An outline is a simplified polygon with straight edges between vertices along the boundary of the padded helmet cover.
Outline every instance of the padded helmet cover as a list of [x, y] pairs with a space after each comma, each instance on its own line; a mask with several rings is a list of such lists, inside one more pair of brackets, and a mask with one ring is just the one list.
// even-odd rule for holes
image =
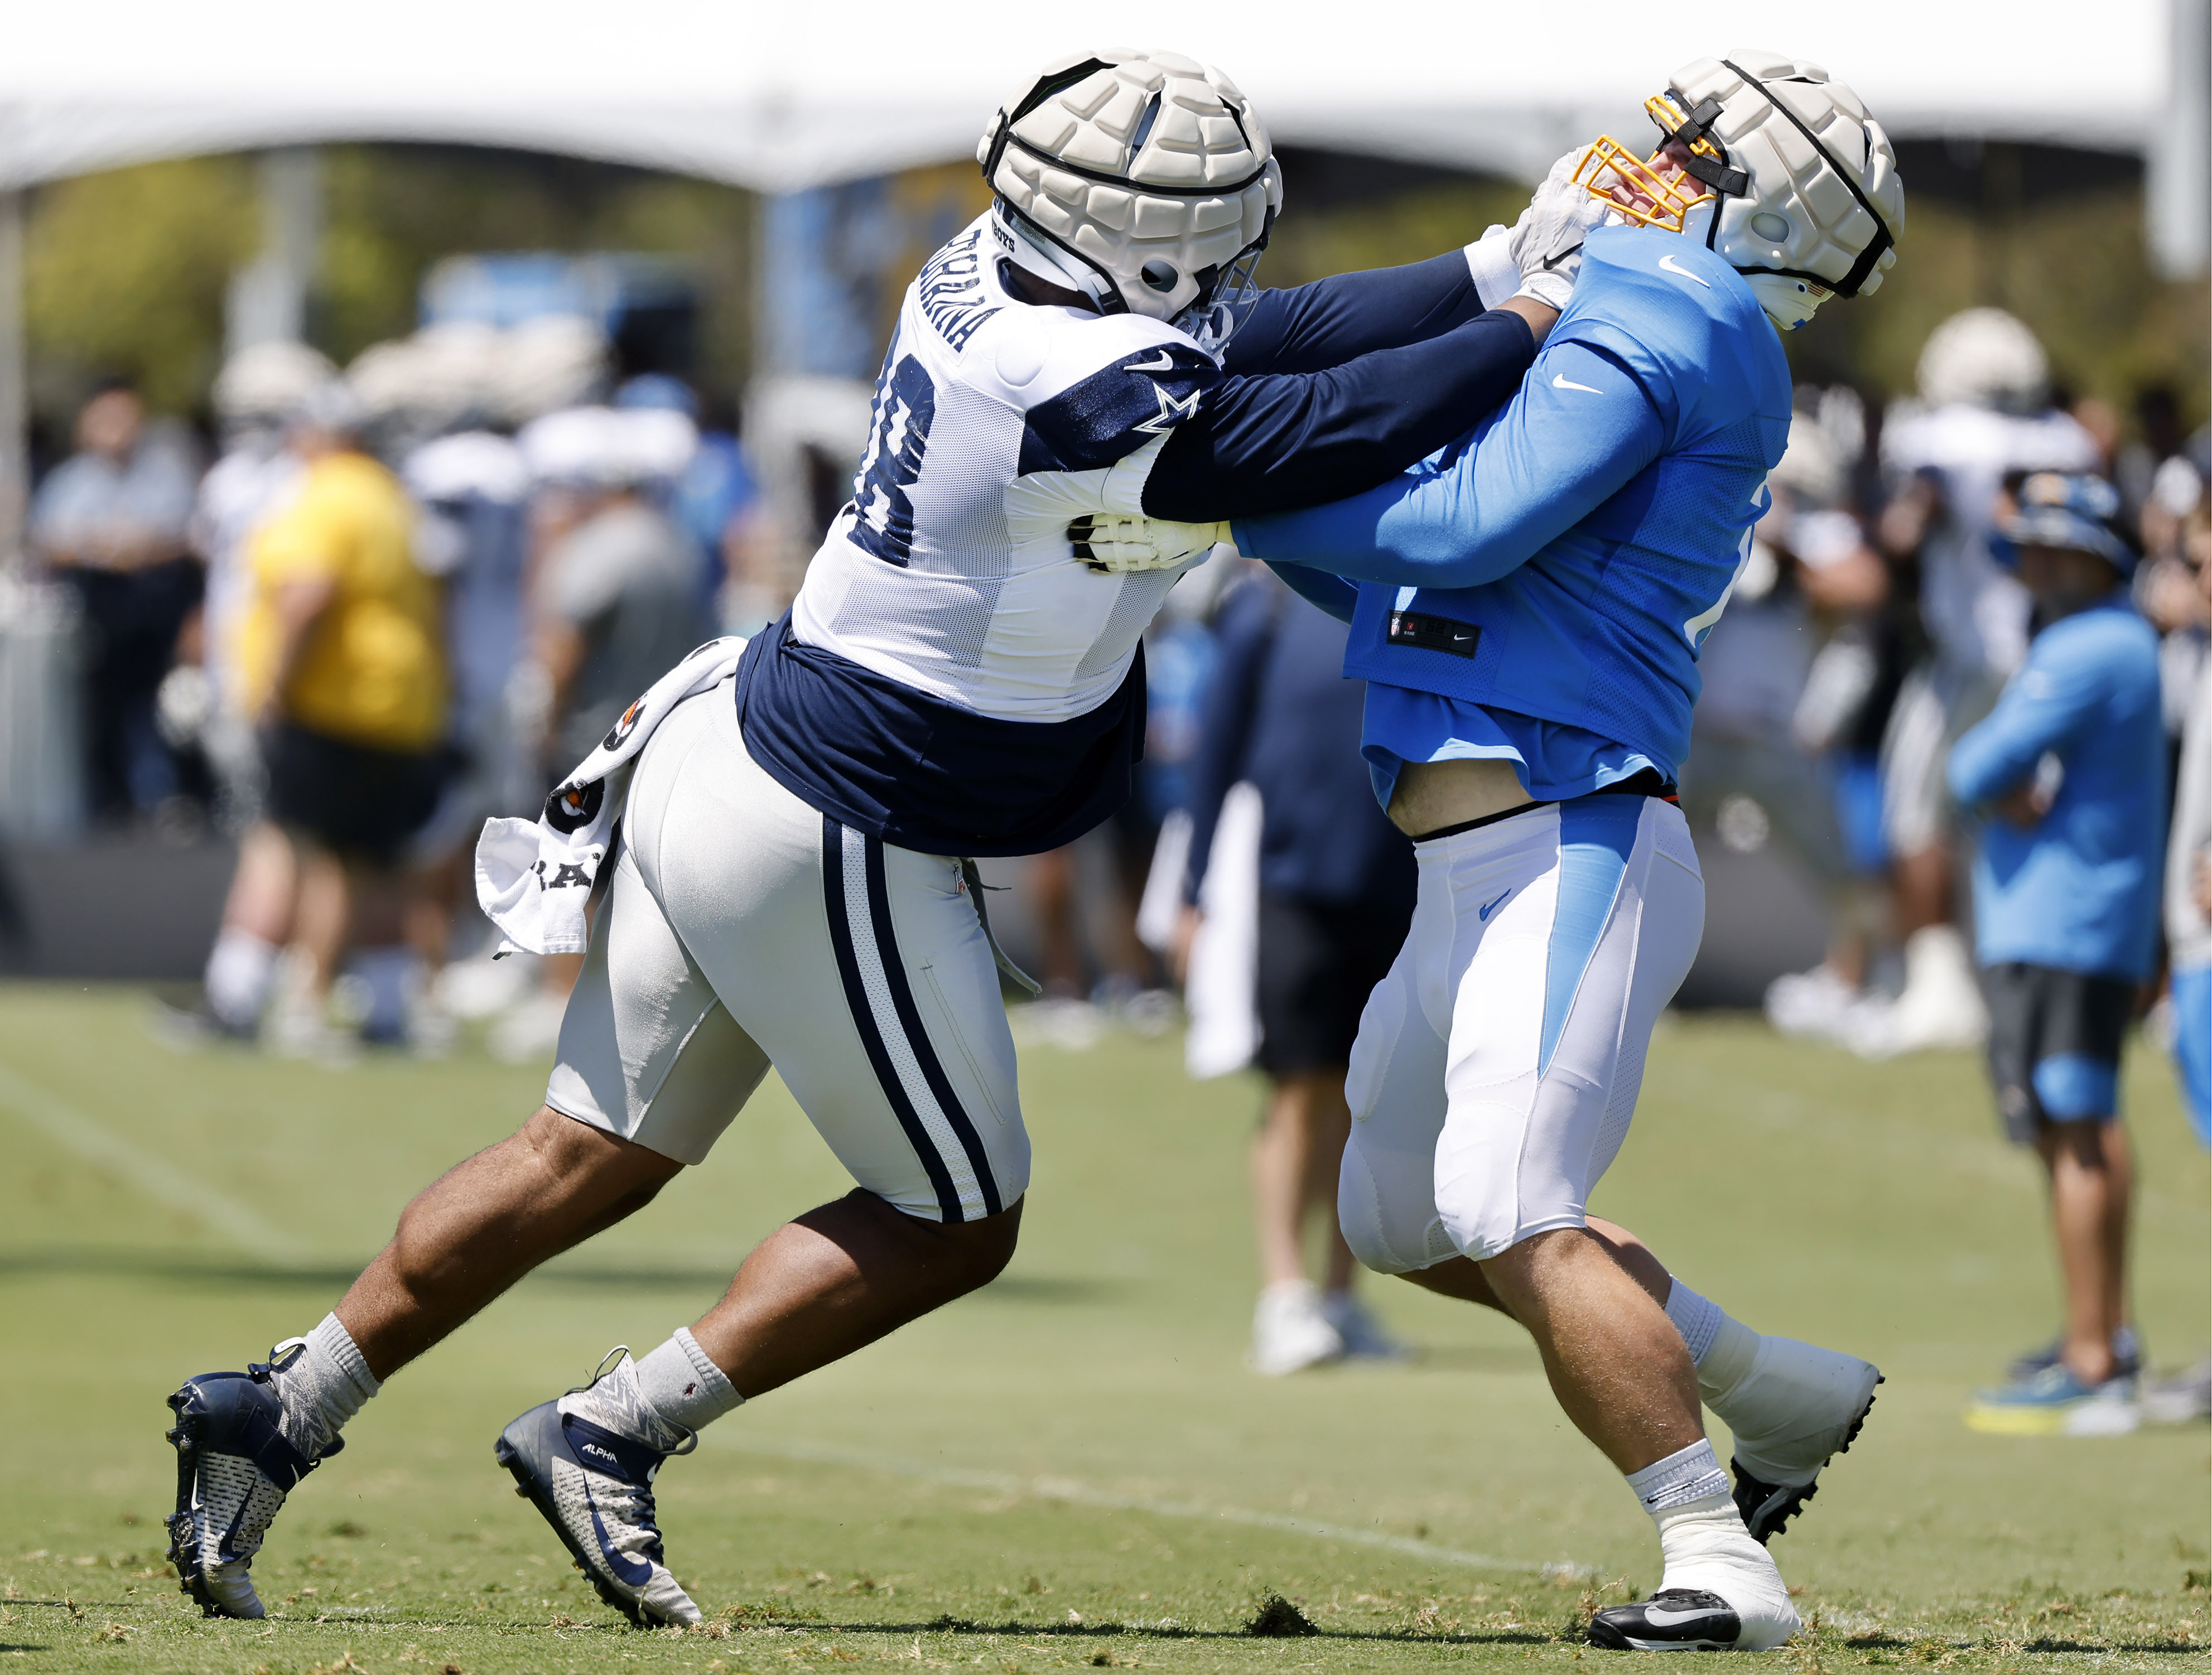
[[[1904, 226], [1904, 195], [1892, 143], [1852, 90], [1817, 65], [1761, 51], [1738, 49], [1723, 59], [1702, 58], [1672, 76], [1670, 91], [1686, 112], [1712, 99], [1721, 106], [1710, 131], [1727, 152], [1729, 164], [1749, 176], [1741, 195], [1724, 194], [1692, 212], [1684, 231], [1705, 241], [1741, 272], [1792, 276], [1850, 294], [1871, 294], [1895, 259], [1893, 242]], [[1878, 243], [1883, 246], [1853, 287], [1850, 282], [1865, 252]]]
[[1127, 310], [1165, 320], [1212, 299], [1212, 288], [1240, 257], [1263, 242], [1281, 199], [1280, 172], [1267, 131], [1234, 84], [1217, 70], [1172, 53], [1104, 51], [1060, 59], [1025, 82], [993, 118], [976, 154], [991, 187], [1027, 226], [1109, 284]]

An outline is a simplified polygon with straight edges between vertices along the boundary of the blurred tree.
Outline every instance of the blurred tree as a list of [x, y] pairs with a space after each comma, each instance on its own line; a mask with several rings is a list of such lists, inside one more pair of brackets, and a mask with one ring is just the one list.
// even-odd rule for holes
[[[714, 393], [734, 394], [751, 366], [756, 204], [750, 194], [712, 184], [589, 161], [462, 147], [355, 144], [326, 150], [324, 262], [310, 335], [342, 362], [373, 342], [412, 330], [422, 276], [446, 254], [507, 250], [632, 250], [684, 258], [701, 287], [700, 379]], [[1801, 378], [1846, 379], [1880, 394], [1910, 394], [1919, 347], [1933, 325], [1958, 308], [1987, 301], [2013, 308], [2042, 336], [2063, 383], [2122, 404], [2144, 382], [2175, 381], [2191, 425], [2207, 416], [2212, 312], [2205, 284], [2161, 284], [2144, 256], [2141, 191], [2123, 184], [2022, 203], [2017, 193], [1975, 204], [1916, 197], [1898, 265], [1875, 298], [1828, 309], [1789, 345]], [[220, 353], [227, 277], [258, 245], [258, 214], [248, 161], [225, 156], [144, 166], [57, 184], [36, 193], [29, 226], [28, 300], [34, 398], [47, 426], [65, 421], [89, 375], [112, 368], [139, 376], [157, 406], [187, 411], [202, 402]], [[1287, 209], [1261, 271], [1265, 283], [1286, 286], [1337, 271], [1422, 259], [1517, 215], [1527, 190], [1513, 182], [1286, 152]], [[933, 229], [982, 202], [970, 167], [917, 170], [897, 183], [902, 225]], [[925, 251], [910, 239], [889, 297]]]
[[329, 148], [325, 155], [325, 236], [313, 334], [319, 346], [343, 363], [371, 343], [410, 332], [416, 324], [417, 287], [431, 264], [448, 254], [504, 251], [631, 251], [683, 258], [696, 274], [701, 302], [700, 379], [728, 393], [741, 385], [750, 360], [753, 197], [735, 188], [618, 166], [538, 154], [449, 146], [362, 145]]
[[2100, 396], [2126, 408], [2138, 387], [2171, 383], [2180, 395], [2187, 425], [2203, 423], [2208, 413], [2208, 366], [2212, 364], [2212, 293], [2204, 282], [2162, 282], [2151, 270], [2145, 251], [2141, 191], [2128, 186], [2049, 201], [2013, 214], [1979, 214], [1942, 201], [1911, 201], [1898, 262], [1876, 294], [1858, 303], [1828, 305], [1808, 327], [1787, 340], [1797, 375], [1814, 381], [1845, 379], [1889, 395], [1911, 395], [1919, 350], [1936, 324], [1967, 306], [1994, 304], [2014, 313], [2037, 333], [2050, 356], [2054, 379], [2075, 394]]
[[259, 234], [252, 172], [242, 158], [223, 157], [159, 163], [58, 182], [36, 191], [27, 228], [26, 303], [33, 404], [46, 425], [66, 424], [90, 379], [109, 372], [134, 377], [155, 410], [185, 413], [201, 406], [221, 354], [226, 291], [231, 270], [252, 255]]
[[1259, 271], [1263, 284], [1286, 288], [1334, 274], [1422, 260], [1478, 239], [1490, 223], [1513, 222], [1528, 202], [1528, 189], [1516, 183], [1481, 177], [1462, 177], [1415, 186], [1363, 201], [1341, 201], [1316, 207], [1301, 206], [1298, 173], [1285, 168], [1285, 206]]

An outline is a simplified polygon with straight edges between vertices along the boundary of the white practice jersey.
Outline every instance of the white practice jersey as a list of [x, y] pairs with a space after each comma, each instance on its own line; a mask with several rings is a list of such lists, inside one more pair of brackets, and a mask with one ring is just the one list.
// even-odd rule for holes
[[2025, 662], [2032, 604], [2016, 578], [1990, 556], [1988, 542], [1998, 495], [2007, 473], [2028, 470], [2089, 471], [2100, 469], [2095, 443], [2076, 421], [2055, 410], [2033, 417], [2014, 416], [1975, 405], [1957, 404], [1898, 418], [1886, 428], [1881, 443], [1882, 464], [1893, 474], [1935, 473], [1942, 482], [1948, 516], [1931, 530], [1923, 555], [1921, 612], [1941, 656], [1964, 670], [2008, 677]]
[[1175, 426], [1198, 411], [1200, 382], [1216, 365], [1187, 333], [1150, 318], [1026, 305], [1000, 285], [994, 229], [987, 213], [939, 250], [908, 287], [874, 396], [872, 434], [854, 491], [813, 559], [791, 614], [795, 638], [936, 699], [990, 718], [1030, 722], [1063, 721], [1098, 708], [1121, 687], [1143, 633], [1174, 584], [1189, 567], [1118, 575], [1096, 574], [1072, 558], [1067, 523], [1086, 512], [1141, 513], [1145, 482]]

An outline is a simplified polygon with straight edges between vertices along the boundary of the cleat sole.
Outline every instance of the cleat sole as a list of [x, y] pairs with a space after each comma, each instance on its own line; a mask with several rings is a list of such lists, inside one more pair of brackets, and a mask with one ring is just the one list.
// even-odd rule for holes
[[167, 1403], [177, 1418], [177, 1425], [165, 1435], [177, 1451], [179, 1472], [177, 1493], [173, 1514], [166, 1521], [171, 1544], [164, 1555], [179, 1574], [180, 1592], [198, 1604], [204, 1618], [218, 1618], [226, 1615], [206, 1584], [191, 1516], [196, 1477], [195, 1457], [198, 1451], [198, 1416], [185, 1411], [191, 1389], [188, 1385], [168, 1396]]
[[[1764, 1546], [1818, 1493], [1818, 1476], [1802, 1486], [1787, 1487], [1768, 1484], [1749, 1475], [1737, 1460], [1730, 1460], [1736, 1479], [1733, 1497], [1748, 1532]], [[1876, 1396], [1871, 1393], [1834, 1452], [1822, 1464], [1822, 1470], [1838, 1456], [1849, 1452], [1871, 1412]], [[1878, 1374], [1875, 1383], [1877, 1388], [1887, 1380]]]

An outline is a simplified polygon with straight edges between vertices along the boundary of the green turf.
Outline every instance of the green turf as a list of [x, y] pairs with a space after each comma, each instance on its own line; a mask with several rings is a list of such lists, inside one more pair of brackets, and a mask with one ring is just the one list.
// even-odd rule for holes
[[[318, 1320], [415, 1186], [532, 1108], [539, 1078], [465, 1053], [445, 1065], [373, 1060], [347, 1071], [165, 1050], [131, 991], [0, 988], [0, 1314], [9, 1534], [0, 1538], [0, 1656], [39, 1668], [428, 1675], [622, 1668], [777, 1672], [888, 1661], [1006, 1672], [1116, 1664], [1176, 1672], [1401, 1669], [1600, 1659], [1565, 1636], [1590, 1607], [1656, 1581], [1650, 1527], [1606, 1463], [1560, 1421], [1526, 1340], [1504, 1320], [1380, 1281], [1370, 1291], [1421, 1360], [1263, 1381], [1239, 1364], [1254, 1285], [1240, 1153], [1258, 1097], [1250, 1082], [1188, 1083], [1174, 1042], [1115, 1038], [1087, 1053], [1026, 1050], [1023, 1080], [1037, 1162], [1023, 1249], [1000, 1284], [723, 1423], [661, 1479], [674, 1567], [714, 1618], [708, 1632], [636, 1634], [598, 1604], [489, 1458], [492, 1436], [512, 1414], [583, 1377], [611, 1342], [649, 1345], [708, 1306], [743, 1250], [783, 1217], [845, 1186], [830, 1156], [773, 1083], [715, 1153], [639, 1218], [526, 1284], [390, 1387], [283, 1513], [256, 1574], [276, 1615], [265, 1623], [203, 1623], [160, 1560], [174, 1473], [161, 1399], [185, 1373], [238, 1364]], [[1963, 1054], [1873, 1066], [1732, 1020], [1680, 1020], [1656, 1042], [1638, 1124], [1595, 1207], [1638, 1229], [1680, 1274], [1751, 1323], [1868, 1352], [1890, 1375], [1868, 1431], [1776, 1551], [1814, 1629], [1781, 1657], [1806, 1670], [1866, 1664], [2182, 1668], [2212, 1643], [2204, 1429], [2092, 1441], [1981, 1438], [1960, 1424], [1962, 1400], [2054, 1320], [2053, 1278], [2030, 1165], [1996, 1142], [1977, 1064]], [[2139, 1047], [2127, 1083], [2142, 1165], [2136, 1302], [2149, 1342], [2169, 1362], [2201, 1352], [2208, 1316], [2208, 1163], [2185, 1136], [2166, 1065]], [[160, 1201], [148, 1160], [223, 1193], [268, 1241], [250, 1249]], [[1271, 1593], [1297, 1600], [1320, 1638], [1255, 1639], [1242, 1629]], [[124, 1146], [93, 1165], [55, 1135], [87, 1120]]]

